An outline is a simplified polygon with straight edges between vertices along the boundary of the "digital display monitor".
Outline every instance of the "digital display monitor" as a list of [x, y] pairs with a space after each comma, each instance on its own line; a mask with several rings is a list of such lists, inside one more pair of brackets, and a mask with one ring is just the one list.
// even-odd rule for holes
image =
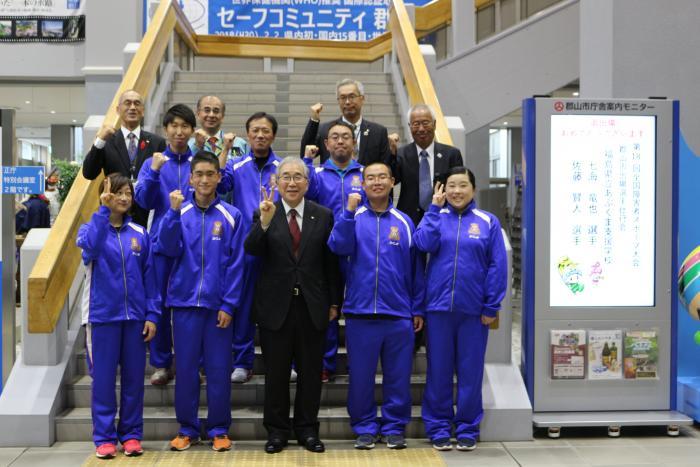
[[656, 116], [608, 115], [551, 115], [550, 265], [550, 307], [652, 307], [655, 303]]

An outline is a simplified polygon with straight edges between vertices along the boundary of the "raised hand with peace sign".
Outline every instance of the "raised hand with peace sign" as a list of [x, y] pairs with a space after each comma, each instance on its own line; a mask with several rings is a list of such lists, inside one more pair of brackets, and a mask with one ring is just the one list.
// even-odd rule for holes
[[276, 187], [272, 186], [268, 195], [266, 188], [265, 187], [261, 187], [262, 200], [259, 206], [260, 214], [260, 219], [261, 225], [264, 230], [268, 228], [276, 211], [276, 207], [274, 201]]
[[437, 182], [434, 189], [434, 193], [432, 199], [432, 204], [439, 207], [443, 207], [445, 203], [446, 199], [446, 194], [444, 190], [444, 184]]

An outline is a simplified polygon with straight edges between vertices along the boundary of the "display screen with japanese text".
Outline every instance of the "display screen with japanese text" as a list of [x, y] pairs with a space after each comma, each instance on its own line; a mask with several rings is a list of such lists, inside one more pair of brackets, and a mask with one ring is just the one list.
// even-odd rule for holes
[[552, 115], [551, 121], [550, 286], [550, 307], [655, 306], [655, 238], [656, 116], [609, 115]]

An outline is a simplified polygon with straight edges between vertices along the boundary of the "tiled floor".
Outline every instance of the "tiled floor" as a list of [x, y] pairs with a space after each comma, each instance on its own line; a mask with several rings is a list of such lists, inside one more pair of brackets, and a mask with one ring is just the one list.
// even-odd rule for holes
[[[700, 427], [682, 427], [680, 437], [674, 438], [666, 437], [664, 428], [637, 428], [625, 427], [620, 438], [608, 438], [605, 429], [564, 429], [560, 439], [548, 439], [543, 431], [536, 432], [534, 440], [525, 442], [500, 442], [480, 443], [474, 452], [453, 451], [438, 453], [434, 460], [441, 459], [446, 466], [641, 466], [698, 467], [700, 463]], [[234, 443], [234, 451], [257, 451], [261, 456], [254, 456], [244, 465], [331, 465], [335, 467], [379, 465], [378, 460], [383, 460], [385, 466], [387, 457], [395, 455], [379, 444], [374, 451], [360, 453], [351, 449], [351, 441], [328, 441], [326, 445], [329, 451], [335, 451], [336, 455], [311, 455], [294, 446], [287, 450], [300, 451], [298, 457], [290, 456], [283, 458], [264, 455], [262, 451], [263, 441]], [[58, 443], [50, 448], [0, 448], [0, 466], [49, 466], [54, 467], [77, 466], [89, 461], [92, 466], [97, 464], [92, 460], [93, 446], [87, 442]], [[156, 463], [156, 455], [138, 460], [122, 458], [118, 465], [195, 465], [177, 462], [177, 454], [160, 457], [161, 461]], [[421, 456], [411, 456], [409, 450], [397, 455], [397, 465], [404, 467], [415, 465], [426, 467], [436, 464], [420, 460]], [[409, 440], [409, 449], [421, 450], [422, 457], [430, 459], [429, 444], [423, 440]], [[145, 448], [152, 451], [163, 451], [167, 449], [167, 441], [151, 441], [143, 443]], [[208, 445], [193, 446], [193, 450], [211, 452]], [[347, 454], [337, 455], [339, 450], [353, 450]], [[290, 463], [289, 459], [299, 459]]]

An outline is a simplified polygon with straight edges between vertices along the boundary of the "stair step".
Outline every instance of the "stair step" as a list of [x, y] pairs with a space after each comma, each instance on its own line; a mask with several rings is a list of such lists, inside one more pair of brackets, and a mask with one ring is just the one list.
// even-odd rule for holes
[[[216, 82], [186, 81], [177, 80], [174, 83], [172, 90], [177, 91], [198, 92], [199, 94], [210, 93], [215, 94], [233, 92], [259, 93], [278, 92], [278, 83], [273, 81], [269, 82], [261, 82], [257, 81], [245, 82], [238, 80], [231, 82]], [[321, 89], [326, 92], [330, 91], [335, 98], [334, 92], [336, 83], [329, 81], [326, 85], [321, 85], [317, 83], [295, 82], [284, 84], [288, 88], [290, 93], [306, 93], [311, 92], [318, 93]], [[366, 95], [371, 98], [380, 93], [392, 93], [393, 87], [391, 83], [373, 83], [363, 83]]]
[[[308, 113], [308, 105], [305, 111], [296, 113], [284, 112], [275, 112], [271, 104], [259, 106], [255, 111], [241, 111], [235, 108], [227, 110], [226, 116], [222, 124], [222, 128], [240, 128], [243, 132], [247, 119], [255, 112], [260, 111], [264, 111], [272, 114], [278, 121], [280, 128], [287, 127], [301, 126], [305, 127], [309, 120]], [[401, 119], [395, 112], [366, 112], [363, 116], [367, 119], [381, 124], [387, 127], [402, 128]], [[166, 110], [176, 102], [170, 102], [164, 105], [163, 111]], [[329, 119], [338, 117], [337, 112], [330, 114]]]
[[[310, 103], [307, 102], [301, 103], [279, 102], [273, 101], [267, 102], [242, 102], [235, 103], [227, 101], [229, 108], [234, 107], [237, 114], [245, 114], [244, 122], [251, 115], [256, 112], [263, 111], [274, 115], [279, 120], [278, 114], [283, 115], [291, 115], [303, 117], [304, 121], [308, 121], [308, 115]], [[366, 103], [363, 107], [363, 115], [371, 116], [369, 115], [386, 114], [394, 115], [398, 112], [397, 107], [394, 103], [388, 104], [380, 104]], [[194, 106], [198, 96], [187, 99], [171, 97], [168, 102], [164, 107], [164, 111], [175, 103], [182, 102]], [[380, 124], [383, 121], [379, 120]]]
[[[315, 90], [302, 92], [297, 90], [271, 91], [260, 93], [252, 93], [245, 91], [238, 92], [226, 91], [220, 91], [215, 94], [222, 99], [228, 108], [244, 103], [298, 103], [307, 104], [307, 107], [320, 101], [325, 104], [325, 109], [331, 107], [338, 110], [335, 92], [323, 91]], [[395, 103], [394, 93], [389, 90], [384, 92], [373, 94], [367, 97], [365, 105], [376, 104], [390, 105]], [[169, 93], [170, 101], [195, 102], [202, 96], [201, 92], [178, 90], [174, 90]]]
[[[416, 353], [413, 358], [413, 369], [412, 374], [425, 374], [427, 369], [426, 349], [422, 346]], [[347, 350], [343, 347], [339, 347], [337, 357], [337, 373], [339, 376], [348, 374], [347, 355]], [[87, 366], [86, 353], [83, 348], [74, 355], [77, 366], [78, 375], [85, 375], [89, 374]], [[264, 361], [260, 346], [255, 346], [255, 357], [253, 367], [254, 374], [261, 375], [265, 374]], [[154, 369], [149, 363], [147, 354], [146, 363], [146, 374], [149, 375], [153, 373]], [[377, 373], [382, 374], [381, 365], [378, 365]]]
[[[57, 441], [84, 441], [92, 439], [92, 428], [91, 409], [86, 407], [68, 409], [56, 417], [56, 435]], [[258, 440], [267, 438], [267, 433], [262, 424], [263, 416], [263, 406], [234, 408], [231, 412], [232, 416], [232, 423], [229, 434], [234, 440]], [[175, 409], [171, 407], [144, 407], [144, 439], [151, 440], [165, 440], [170, 439], [176, 435], [179, 427], [175, 417]], [[319, 433], [320, 439], [354, 439], [355, 436], [351, 429], [346, 407], [344, 406], [321, 407], [318, 418], [320, 423]], [[411, 420], [406, 429], [406, 436], [410, 438], [424, 438], [424, 430], [422, 421], [420, 417], [421, 407], [415, 404], [411, 409]], [[202, 407], [199, 411], [199, 417], [202, 422], [202, 437], [205, 437], [206, 408]], [[380, 412], [378, 407], [378, 417]], [[292, 414], [290, 409], [290, 418]]]
[[[264, 401], [264, 376], [255, 374], [250, 381], [244, 384], [232, 384], [231, 405], [235, 408], [263, 405]], [[349, 384], [349, 377], [345, 375], [340, 375], [330, 382], [323, 385], [321, 396], [321, 406], [340, 406], [346, 403]], [[92, 378], [88, 376], [79, 376], [73, 383], [66, 386], [67, 406], [72, 407], [90, 407]], [[175, 380], [163, 386], [152, 386], [147, 378], [144, 383], [145, 390], [144, 397], [144, 403], [146, 407], [168, 406], [174, 404], [174, 398]], [[411, 396], [413, 405], [420, 405], [422, 400], [425, 382], [425, 375], [411, 375]], [[382, 397], [382, 375], [377, 375], [375, 379], [374, 397], [377, 404], [381, 403]], [[200, 406], [206, 406], [206, 379], [200, 389]], [[293, 400], [296, 389], [296, 383], [290, 383], [291, 400]], [[117, 394], [119, 395], [121, 384], [117, 378]]]
[[391, 75], [387, 73], [375, 72], [370, 73], [364, 72], [322, 73], [301, 72], [295, 73], [268, 73], [232, 71], [232, 72], [185, 71], [176, 73], [176, 79], [181, 82], [220, 82], [225, 83], [240, 82], [254, 82], [261, 83], [265, 82], [314, 83], [330, 83], [334, 86], [338, 81], [348, 78], [356, 79], [364, 84], [373, 83], [392, 83]]

